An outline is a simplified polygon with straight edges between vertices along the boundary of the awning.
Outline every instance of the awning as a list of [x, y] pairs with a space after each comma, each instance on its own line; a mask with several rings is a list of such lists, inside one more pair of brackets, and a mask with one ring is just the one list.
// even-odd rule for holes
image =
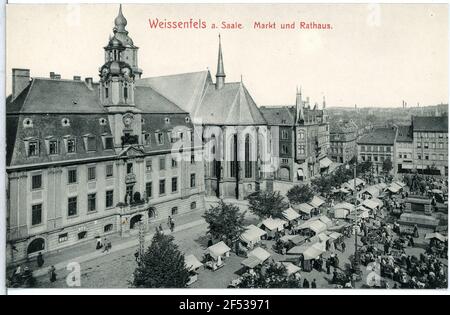
[[309, 204], [315, 208], [317, 208], [324, 204], [326, 202], [320, 198], [316, 196], [315, 195]]
[[300, 217], [300, 216], [296, 211], [291, 208], [285, 209], [282, 213], [283, 216], [286, 220], [291, 221], [295, 220]]
[[190, 271], [195, 270], [203, 265], [195, 256], [191, 254], [192, 255], [185, 256], [185, 264], [188, 270]]
[[343, 219], [347, 218], [347, 217], [350, 212], [350, 210], [342, 208], [337, 208], [339, 209], [334, 209], [334, 218], [339, 219]]
[[304, 174], [302, 169], [298, 169], [297, 171], [297, 175], [300, 177], [304, 177]]
[[306, 249], [303, 253], [304, 259], [306, 260], [310, 260], [318, 258], [321, 255], [326, 251], [323, 249], [321, 244], [317, 243], [315, 243], [315, 244]]
[[377, 203], [379, 207], [382, 207], [384, 205], [383, 201], [377, 198], [372, 198], [371, 200], [376, 203]]
[[334, 231], [330, 233], [329, 236], [332, 240], [336, 240], [343, 236], [344, 235], [338, 232], [334, 232]]
[[208, 250], [212, 256], [216, 258], [219, 256], [224, 256], [226, 253], [231, 251], [231, 249], [222, 241], [220, 241], [220, 242], [213, 245], [208, 248]]
[[442, 242], [444, 242], [448, 239], [443, 235], [439, 233], [435, 232], [434, 233], [430, 233], [425, 235], [425, 239], [436, 239]]
[[326, 168], [330, 166], [333, 162], [327, 157], [325, 157], [325, 158], [319, 161], [320, 167], [321, 168]]
[[266, 218], [261, 224], [261, 226], [265, 226], [267, 228], [271, 231], [278, 230], [276, 231], [280, 231], [284, 229], [284, 227], [288, 222], [284, 220], [276, 218]]
[[398, 192], [403, 188], [398, 185], [394, 183], [391, 183], [391, 184], [387, 189], [393, 193], [396, 193]]
[[362, 194], [366, 193], [371, 195], [373, 197], [378, 197], [380, 193], [379, 189], [374, 185], [375, 186], [371, 186], [363, 190]]
[[351, 204], [347, 202], [342, 202], [337, 204], [332, 208], [339, 209], [337, 208], [341, 208], [349, 210], [353, 210], [354, 209], [354, 205]]
[[259, 259], [259, 260], [263, 262], [267, 260], [271, 255], [269, 252], [264, 249], [260, 247], [255, 248], [255, 249], [248, 253], [248, 257], [255, 257]]
[[402, 167], [400, 168], [405, 169], [412, 169], [415, 167], [411, 164], [402, 164]]
[[327, 230], [327, 225], [319, 220], [309, 220], [295, 228], [298, 230], [309, 229], [316, 233], [317, 234]]
[[252, 256], [250, 256], [241, 262], [241, 264], [251, 269], [257, 266], [262, 263], [262, 261], [256, 257]]
[[361, 204], [364, 206], [372, 210], [376, 209], [378, 207], [378, 203], [375, 202], [370, 199], [366, 199], [368, 200], [363, 200], [365, 201]]
[[300, 271], [301, 269], [301, 268], [297, 266], [290, 262], [281, 262], [282, 265], [286, 268], [288, 276], [296, 273]]
[[248, 243], [252, 243], [261, 240], [261, 237], [267, 234], [264, 230], [261, 229], [254, 225], [250, 225], [246, 227], [245, 228], [245, 232], [241, 234], [240, 239], [245, 242]]
[[295, 209], [304, 213], [310, 215], [312, 210], [315, 209], [312, 206], [306, 203], [301, 203], [303, 204], [295, 205], [294, 206]]

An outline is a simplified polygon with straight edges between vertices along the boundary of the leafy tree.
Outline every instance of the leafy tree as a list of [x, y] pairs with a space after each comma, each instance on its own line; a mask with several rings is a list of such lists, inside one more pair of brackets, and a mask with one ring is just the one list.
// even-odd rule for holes
[[391, 170], [392, 170], [393, 166], [391, 159], [387, 158], [389, 159], [385, 159], [383, 162], [382, 168], [384, 172], [388, 174]]
[[254, 195], [249, 198], [249, 210], [254, 214], [262, 218], [275, 217], [282, 218], [282, 212], [288, 207], [287, 203], [283, 201], [283, 197], [281, 196], [279, 192], [260, 191], [258, 194]]
[[259, 268], [256, 269], [254, 274], [247, 273], [242, 276], [241, 281], [238, 286], [240, 288], [301, 288], [301, 282], [299, 278], [295, 277], [295, 275], [288, 275], [287, 270], [285, 266], [277, 263], [272, 260], [272, 261]]
[[317, 178], [315, 178], [311, 181], [312, 187], [322, 195], [326, 197], [329, 195], [332, 189], [332, 185], [333, 181], [332, 180], [333, 176], [329, 176], [321, 176]]
[[228, 204], [221, 200], [217, 206], [213, 206], [209, 209], [205, 211], [203, 217], [208, 224], [208, 231], [212, 236], [213, 238], [220, 239], [229, 240], [233, 242], [239, 238], [239, 237], [245, 229], [243, 223], [245, 215], [245, 212], [240, 212], [240, 208], [232, 204]]
[[185, 265], [185, 259], [183, 254], [178, 250], [178, 246], [173, 242], [174, 238], [170, 235], [166, 235], [158, 231], [154, 236], [151, 243], [143, 257], [142, 262], [136, 269], [134, 272], [133, 286], [139, 288], [181, 288], [185, 287], [189, 279], [189, 272]]
[[304, 185], [302, 186], [296, 185], [290, 189], [287, 194], [287, 196], [289, 200], [292, 204], [298, 204], [308, 202], [313, 198], [314, 194], [309, 185]]

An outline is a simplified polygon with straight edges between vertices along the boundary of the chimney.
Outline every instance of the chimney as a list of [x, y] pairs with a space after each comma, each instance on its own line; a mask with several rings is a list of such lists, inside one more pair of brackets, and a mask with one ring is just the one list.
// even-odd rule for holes
[[92, 90], [92, 86], [93, 80], [91, 77], [86, 77], [85, 80], [85, 84], [86, 84], [88, 88]]
[[28, 86], [30, 79], [30, 70], [28, 69], [21, 69], [13, 68], [12, 71], [12, 98], [13, 100]]
[[73, 76], [73, 80], [76, 81], [80, 81], [81, 79], [81, 77], [79, 76]]
[[54, 74], [54, 79], [58, 79], [57, 80], [61, 79], [61, 75], [59, 74]]
[[49, 76], [51, 80], [52, 79], [55, 79], [55, 72], [50, 72]]

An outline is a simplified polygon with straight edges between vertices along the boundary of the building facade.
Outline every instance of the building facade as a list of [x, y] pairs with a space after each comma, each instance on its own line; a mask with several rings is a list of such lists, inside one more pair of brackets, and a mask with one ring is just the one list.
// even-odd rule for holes
[[413, 116], [412, 119], [413, 145], [413, 168], [420, 173], [432, 175], [448, 176], [448, 117], [444, 116], [431, 116], [425, 117]]
[[[277, 169], [274, 173], [274, 180], [295, 183], [308, 183], [313, 177], [318, 176], [323, 172], [328, 170], [331, 163], [327, 156], [330, 145], [329, 126], [328, 118], [323, 108], [321, 111], [316, 103], [312, 109], [308, 99], [303, 102], [301, 91], [297, 91], [296, 96], [296, 102], [295, 106], [268, 106], [260, 109], [269, 125], [271, 137], [272, 153], [276, 162]], [[325, 109], [325, 100], [323, 106]]]
[[113, 233], [128, 235], [134, 231], [141, 221], [146, 228], [153, 221], [166, 220], [169, 215], [174, 216], [204, 208], [204, 165], [201, 159], [191, 158], [198, 152], [202, 152], [201, 144], [198, 148], [194, 143], [194, 126], [189, 113], [150, 87], [135, 85], [142, 73], [137, 64], [137, 49], [126, 30], [127, 21], [120, 10], [115, 22], [114, 33], [105, 48], [105, 62], [100, 68], [99, 83], [87, 78], [83, 81], [77, 76], [70, 80], [61, 79], [59, 75], [52, 73], [50, 78], [31, 78], [28, 69], [13, 69], [12, 95], [6, 99], [7, 149], [7, 261], [12, 262], [21, 260], [41, 252], [53, 251], [91, 239]]
[[397, 127], [391, 127], [387, 128], [376, 128], [371, 132], [362, 136], [357, 140], [358, 152], [358, 162], [372, 162], [373, 166], [373, 172], [379, 174], [383, 173], [383, 164], [388, 158], [391, 162], [393, 167], [392, 173], [396, 174], [396, 149]]
[[333, 162], [342, 163], [346, 163], [350, 161], [356, 154], [356, 141], [358, 132], [358, 128], [356, 124], [352, 121], [338, 121], [330, 125], [330, 157]]
[[414, 157], [413, 138], [413, 134], [411, 125], [406, 126], [398, 126], [398, 132], [396, 140], [396, 165], [393, 166], [396, 168], [398, 174], [409, 173], [414, 169]]

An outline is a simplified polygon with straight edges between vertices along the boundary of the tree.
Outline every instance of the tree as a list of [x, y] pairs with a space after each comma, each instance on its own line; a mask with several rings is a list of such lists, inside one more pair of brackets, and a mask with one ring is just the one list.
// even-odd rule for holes
[[382, 167], [383, 171], [387, 174], [392, 170], [393, 166], [391, 159], [388, 158], [384, 160], [383, 163]]
[[322, 196], [328, 197], [332, 189], [332, 185], [333, 181], [331, 180], [333, 176], [331, 175], [329, 176], [321, 176], [312, 180], [311, 183], [314, 189], [319, 192]]
[[154, 236], [151, 244], [144, 255], [141, 263], [134, 272], [133, 286], [139, 288], [185, 288], [189, 278], [189, 270], [186, 268], [184, 255], [178, 250], [178, 246], [173, 242], [174, 238], [170, 235], [166, 235], [158, 231]]
[[276, 192], [261, 191], [254, 195], [249, 198], [249, 210], [254, 214], [262, 218], [275, 217], [282, 218], [282, 214], [283, 210], [287, 209], [288, 205], [283, 200], [283, 198], [278, 191]]
[[208, 232], [216, 239], [229, 240], [233, 242], [239, 238], [239, 237], [245, 229], [243, 223], [245, 215], [245, 212], [240, 212], [240, 208], [232, 204], [228, 204], [221, 200], [217, 206], [212, 207], [208, 210], [206, 210], [203, 217], [208, 224]]
[[312, 199], [314, 195], [313, 192], [309, 186], [310, 185], [304, 185], [302, 186], [296, 185], [290, 189], [287, 194], [287, 196], [289, 200], [292, 204], [298, 204], [308, 202]]
[[301, 288], [301, 283], [300, 278], [298, 278], [294, 275], [288, 275], [287, 270], [285, 266], [272, 260], [272, 261], [259, 268], [256, 268], [254, 274], [246, 273], [241, 277], [241, 281], [238, 286], [240, 288]]

